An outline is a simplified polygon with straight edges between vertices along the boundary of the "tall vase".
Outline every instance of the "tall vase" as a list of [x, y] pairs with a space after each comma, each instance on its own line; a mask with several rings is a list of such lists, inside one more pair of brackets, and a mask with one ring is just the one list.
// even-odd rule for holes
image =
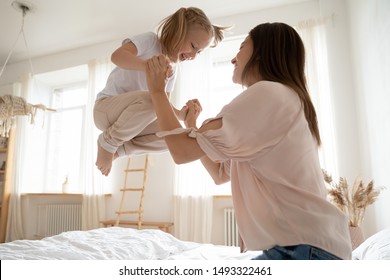
[[349, 229], [351, 240], [352, 246], [352, 250], [356, 249], [364, 240], [364, 236], [362, 230], [360, 226], [350, 226]]

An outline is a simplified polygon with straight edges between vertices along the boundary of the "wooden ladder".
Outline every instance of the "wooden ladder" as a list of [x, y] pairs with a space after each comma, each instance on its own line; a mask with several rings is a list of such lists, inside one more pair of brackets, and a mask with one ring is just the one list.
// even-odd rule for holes
[[[121, 220], [121, 216], [125, 214], [137, 214], [138, 216], [137, 225], [136, 223], [138, 229], [141, 229], [143, 220], [143, 203], [144, 195], [146, 184], [148, 164], [149, 160], [149, 157], [146, 153], [144, 161], [144, 168], [131, 168], [131, 157], [129, 157], [126, 169], [124, 169], [125, 175], [124, 187], [121, 189], [122, 195], [118, 211], [115, 212], [117, 215], [115, 222], [115, 226], [119, 226]], [[130, 210], [124, 210], [124, 205], [125, 197], [127, 192], [140, 192], [140, 198], [138, 206], [138, 209]], [[128, 187], [128, 181], [129, 173], [136, 173], [138, 172], [143, 172], [143, 182], [141, 187]]]
[[[136, 226], [138, 230], [144, 226], [157, 228], [165, 232], [169, 233], [170, 229], [174, 224], [171, 222], [165, 222], [143, 221], [143, 205], [144, 195], [146, 184], [148, 167], [149, 163], [149, 155], [145, 154], [144, 163], [143, 168], [131, 168], [131, 159], [129, 156], [126, 169], [124, 170], [125, 174], [124, 185], [120, 190], [122, 194], [119, 207], [117, 211], [115, 211], [116, 216], [116, 220], [107, 220], [101, 222], [105, 227], [110, 226]], [[138, 204], [138, 209], [125, 209], [125, 197], [128, 192], [135, 193], [133, 192], [138, 192], [140, 198]], [[129, 173], [138, 173], [143, 173], [143, 179], [142, 186], [138, 187], [128, 187]], [[122, 217], [124, 215], [138, 215], [138, 220], [123, 220]]]

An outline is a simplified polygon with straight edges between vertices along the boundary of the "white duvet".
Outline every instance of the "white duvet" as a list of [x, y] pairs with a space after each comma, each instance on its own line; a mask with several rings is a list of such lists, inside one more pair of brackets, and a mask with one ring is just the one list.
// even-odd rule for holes
[[181, 241], [169, 234], [161, 231], [152, 229], [138, 230], [129, 228], [117, 227], [109, 227], [86, 231], [73, 231], [67, 232], [40, 240], [19, 240], [7, 243], [0, 244], [0, 260], [31, 260], [35, 259], [46, 260], [150, 260], [173, 259], [201, 259], [205, 260], [210, 259], [216, 260], [221, 259], [250, 259], [260, 252], [249, 252], [241, 254], [238, 247], [220, 246]]

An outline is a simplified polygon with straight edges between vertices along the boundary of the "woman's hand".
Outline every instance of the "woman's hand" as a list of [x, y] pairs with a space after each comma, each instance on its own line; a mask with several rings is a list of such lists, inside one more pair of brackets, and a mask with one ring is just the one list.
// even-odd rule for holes
[[160, 56], [155, 56], [148, 60], [147, 59], [146, 74], [147, 82], [150, 94], [165, 92], [165, 88], [166, 82], [170, 75], [172, 75], [172, 67], [169, 60], [163, 55], [158, 55]]
[[191, 99], [193, 100], [189, 100], [186, 104], [187, 108], [187, 112], [186, 117], [184, 120], [184, 123], [187, 128], [192, 127], [196, 128], [196, 121], [202, 110], [202, 107], [198, 99]]

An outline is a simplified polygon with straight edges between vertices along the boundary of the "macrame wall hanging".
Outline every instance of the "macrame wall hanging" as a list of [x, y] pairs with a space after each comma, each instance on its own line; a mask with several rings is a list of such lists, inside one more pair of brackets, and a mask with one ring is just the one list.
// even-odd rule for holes
[[0, 137], [9, 137], [9, 132], [14, 122], [14, 118], [17, 116], [27, 116], [30, 118], [30, 122], [33, 124], [38, 109], [52, 111], [56, 111], [41, 104], [33, 105], [28, 103], [21, 97], [10, 95], [0, 96]]
[[[9, 137], [9, 132], [14, 122], [16, 116], [27, 116], [30, 118], [30, 122], [33, 124], [36, 113], [38, 109], [52, 111], [56, 110], [48, 108], [42, 104], [34, 105], [27, 102], [24, 98], [16, 96], [10, 95], [4, 95], [0, 97], [0, 137]], [[3, 66], [0, 72], [0, 77], [1, 77], [15, 47], [20, 35], [24, 36], [23, 37], [26, 48], [28, 52], [27, 42], [24, 33], [24, 18], [26, 14], [32, 10], [32, 5], [26, 2], [17, 1], [13, 1], [12, 6], [18, 11], [22, 12], [22, 23], [20, 31], [12, 49], [11, 49]], [[31, 69], [32, 74], [34, 73], [32, 65], [31, 59], [29, 56], [29, 61]]]

